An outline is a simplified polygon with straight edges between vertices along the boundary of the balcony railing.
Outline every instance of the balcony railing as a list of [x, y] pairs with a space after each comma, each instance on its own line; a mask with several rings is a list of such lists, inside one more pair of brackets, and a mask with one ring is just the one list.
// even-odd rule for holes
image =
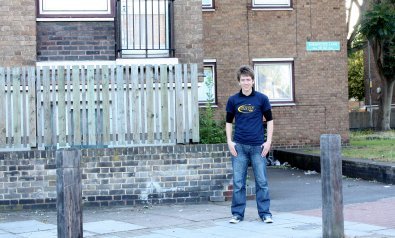
[[173, 30], [174, 22], [173, 18], [174, 12], [173, 8], [174, 0], [117, 0], [117, 7], [116, 29], [117, 41], [117, 58], [145, 58], [168, 57], [174, 57], [174, 46], [173, 42], [174, 38]]

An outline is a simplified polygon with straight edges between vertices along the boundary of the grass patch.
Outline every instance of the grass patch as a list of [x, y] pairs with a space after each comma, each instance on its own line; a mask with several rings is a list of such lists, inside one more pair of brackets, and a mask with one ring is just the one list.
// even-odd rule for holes
[[[384, 132], [377, 132], [370, 130], [365, 130], [363, 131], [354, 131], [350, 132], [350, 145], [342, 148], [342, 156], [348, 158], [355, 158], [368, 159], [378, 161], [391, 162], [395, 163], [395, 130], [388, 131]], [[319, 154], [320, 152], [319, 148], [317, 149], [306, 149], [303, 151], [314, 154]]]

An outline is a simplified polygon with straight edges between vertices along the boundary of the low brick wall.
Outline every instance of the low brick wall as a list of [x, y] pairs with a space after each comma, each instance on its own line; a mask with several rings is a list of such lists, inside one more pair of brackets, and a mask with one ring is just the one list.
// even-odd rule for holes
[[[186, 145], [164, 146], [147, 146], [123, 148], [82, 149], [81, 168], [82, 172], [83, 200], [84, 206], [135, 205], [148, 204], [164, 204], [197, 203], [209, 201], [221, 201], [228, 200], [231, 193], [232, 166], [228, 150], [225, 144], [216, 145]], [[36, 151], [12, 152], [0, 152], [0, 208], [5, 209], [52, 208], [56, 207], [56, 166], [55, 162], [56, 150], [45, 151], [35, 150]]]
[[[395, 184], [395, 165], [390, 163], [378, 162], [368, 160], [343, 158], [342, 161], [342, 174], [348, 177], [355, 178], [360, 178], [365, 180], [376, 181], [388, 184]], [[314, 155], [306, 154], [299, 152], [288, 150], [275, 149], [273, 153], [274, 158], [278, 160], [282, 163], [286, 162], [292, 166], [304, 170], [312, 170], [320, 172], [320, 155]]]

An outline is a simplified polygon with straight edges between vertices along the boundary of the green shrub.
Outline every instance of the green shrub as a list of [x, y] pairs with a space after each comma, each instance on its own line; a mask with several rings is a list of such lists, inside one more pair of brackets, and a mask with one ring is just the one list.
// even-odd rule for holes
[[[200, 138], [201, 143], [206, 144], [226, 143], [225, 125], [225, 121], [220, 121], [215, 119], [215, 115], [214, 110], [212, 107], [213, 103], [213, 95], [211, 91], [212, 90], [208, 90], [207, 95], [208, 100], [205, 107], [201, 109], [200, 114], [199, 124]], [[210, 77], [205, 77], [205, 84], [208, 89], [211, 89], [213, 85], [213, 79]]]
[[200, 137], [201, 143], [206, 144], [226, 143], [225, 126], [225, 122], [223, 121], [219, 121], [214, 119], [214, 111], [212, 107], [211, 108], [211, 104], [207, 103], [206, 107], [201, 111], [200, 116]]

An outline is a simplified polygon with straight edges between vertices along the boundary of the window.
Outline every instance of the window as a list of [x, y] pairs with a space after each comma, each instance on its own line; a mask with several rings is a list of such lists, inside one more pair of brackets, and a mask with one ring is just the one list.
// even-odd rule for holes
[[202, 9], [215, 9], [214, 0], [202, 0]]
[[41, 18], [45, 18], [80, 17], [84, 18], [85, 17], [114, 17], [115, 4], [115, 0], [55, 0], [37, 0], [37, 17]]
[[294, 102], [294, 96], [293, 73], [293, 59], [265, 59], [261, 60], [254, 60], [255, 79], [256, 89], [257, 90], [267, 95], [272, 103], [289, 103]]
[[217, 103], [216, 94], [216, 64], [215, 60], [205, 60], [204, 63], [204, 81], [201, 83], [199, 83], [198, 94], [198, 100], [200, 104], [204, 104], [208, 102], [212, 104], [216, 104]]
[[291, 6], [291, 0], [252, 0], [252, 4], [253, 8], [290, 8]]

